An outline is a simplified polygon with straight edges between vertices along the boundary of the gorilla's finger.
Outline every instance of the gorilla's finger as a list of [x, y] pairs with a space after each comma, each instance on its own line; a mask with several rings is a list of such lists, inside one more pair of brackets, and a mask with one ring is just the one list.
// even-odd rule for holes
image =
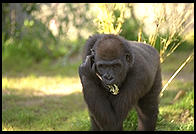
[[87, 59], [86, 64], [89, 68], [90, 69], [91, 69], [93, 62], [92, 61], [93, 55], [88, 55], [86, 59], [86, 61]]
[[88, 57], [87, 55], [84, 63], [87, 64], [89, 60], [90, 55], [88, 55]]

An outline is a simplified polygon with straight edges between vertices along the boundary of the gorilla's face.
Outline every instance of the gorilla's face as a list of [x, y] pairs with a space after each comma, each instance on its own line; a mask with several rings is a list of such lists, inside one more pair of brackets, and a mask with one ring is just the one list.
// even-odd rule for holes
[[119, 88], [125, 79], [126, 77], [127, 71], [129, 68], [129, 55], [125, 53], [122, 43], [119, 40], [115, 39], [107, 39], [105, 40], [104, 40], [98, 44], [95, 50], [95, 64], [96, 66], [97, 74], [100, 78], [101, 79], [104, 86], [117, 85]]
[[98, 61], [97, 59], [96, 66], [97, 72], [100, 77], [101, 77], [102, 81], [105, 85], [112, 85], [116, 84], [117, 86], [121, 86], [120, 85], [124, 79], [126, 74], [125, 71], [126, 73], [125, 69], [126, 70], [125, 66], [124, 66], [122, 61], [119, 59], [115, 59], [110, 61], [106, 60], [103, 60], [99, 59]]

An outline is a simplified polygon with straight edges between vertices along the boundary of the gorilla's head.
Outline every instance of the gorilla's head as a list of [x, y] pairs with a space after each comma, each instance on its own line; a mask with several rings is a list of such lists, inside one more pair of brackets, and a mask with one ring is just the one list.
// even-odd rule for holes
[[119, 88], [124, 80], [125, 80], [127, 72], [132, 64], [133, 62], [133, 57], [130, 53], [130, 52], [126, 47], [125, 42], [123, 42], [123, 40], [117, 36], [112, 35], [109, 35], [105, 36], [96, 42], [94, 47], [93, 49], [95, 57], [95, 61], [96, 69], [98, 75], [102, 81], [103, 84], [107, 86], [113, 85], [117, 85]]

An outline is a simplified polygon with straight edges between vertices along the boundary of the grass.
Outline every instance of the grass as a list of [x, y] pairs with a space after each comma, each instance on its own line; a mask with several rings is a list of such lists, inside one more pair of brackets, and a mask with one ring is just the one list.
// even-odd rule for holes
[[[18, 69], [23, 67], [17, 66], [17, 70], [13, 65], [11, 69], [6, 68], [6, 62], [3, 62], [2, 79], [2, 131], [19, 131], [21, 130], [26, 131], [32, 130], [40, 131], [84, 131], [90, 129], [90, 120], [88, 114], [87, 107], [83, 100], [83, 96], [81, 92], [82, 87], [77, 73], [77, 68], [80, 62], [76, 62], [72, 64], [68, 64], [64, 66], [57, 65], [57, 63], [45, 61], [44, 63], [35, 64], [28, 68]], [[162, 130], [167, 131], [167, 130], [178, 131], [194, 131], [194, 83], [192, 78], [187, 77], [195, 71], [193, 67], [194, 63], [193, 61], [186, 66], [168, 87], [160, 101], [160, 113], [158, 119], [156, 130], [158, 131]], [[167, 74], [171, 75], [180, 64], [186, 57], [185, 53], [181, 52], [171, 56], [171, 59], [169, 59], [162, 64], [163, 74]], [[124, 129], [129, 131], [137, 129], [137, 121], [136, 112], [133, 110], [125, 121], [124, 124]], [[181, 89], [186, 93], [180, 97], [173, 103], [172, 102], [176, 95]], [[163, 75], [163, 84], [168, 80], [168, 75]], [[184, 76], [187, 76], [183, 79], [179, 79]]]
[[[157, 125], [157, 130], [163, 130], [182, 131], [193, 131], [194, 129], [194, 91], [193, 82], [190, 82], [184, 83], [180, 81], [175, 81], [165, 93], [161, 100], [160, 107], [160, 113]], [[173, 105], [172, 101], [175, 97], [176, 95], [179, 91], [179, 89], [185, 91], [185, 95], [180, 97]]]
[[2, 112], [2, 126], [3, 130], [9, 130], [7, 131], [13, 130], [18, 131], [22, 130], [26, 131], [29, 130], [35, 130], [37, 131], [41, 130], [45, 131], [58, 130], [84, 130], [86, 129], [85, 125], [89, 125], [88, 121], [88, 117], [87, 110], [86, 110], [82, 99], [82, 95], [79, 93], [74, 93], [76, 94], [72, 94], [65, 96], [57, 96], [53, 95], [49, 96], [34, 96], [28, 97], [30, 96], [9, 95], [3, 96], [3, 107], [4, 105]]

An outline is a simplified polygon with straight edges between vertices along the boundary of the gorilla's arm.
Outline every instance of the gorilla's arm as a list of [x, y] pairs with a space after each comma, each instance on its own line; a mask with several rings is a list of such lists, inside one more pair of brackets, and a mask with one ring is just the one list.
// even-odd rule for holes
[[[103, 130], [115, 130], [116, 127], [117, 129], [117, 122], [116, 117], [114, 111], [113, 111], [110, 103], [106, 98], [103, 93], [102, 93], [97, 90], [101, 90], [93, 83], [89, 82], [88, 85], [84, 86], [83, 90], [84, 94], [84, 98], [87, 103], [89, 110], [93, 116], [98, 126]], [[85, 77], [83, 80], [85, 81]]]
[[[106, 96], [106, 92], [104, 92], [104, 89], [101, 89], [98, 77], [95, 75], [93, 70], [94, 66], [91, 68], [91, 57], [93, 56], [87, 56], [87, 57], [84, 63], [83, 62], [79, 68], [79, 73], [81, 80], [81, 82], [83, 86], [84, 98], [87, 103], [89, 109], [91, 113], [94, 117], [99, 127], [103, 129], [101, 130], [119, 130], [120, 125], [118, 120], [117, 119], [118, 115], [116, 115], [115, 111], [114, 111], [112, 106]], [[101, 127], [101, 124], [105, 124], [103, 125]]]

